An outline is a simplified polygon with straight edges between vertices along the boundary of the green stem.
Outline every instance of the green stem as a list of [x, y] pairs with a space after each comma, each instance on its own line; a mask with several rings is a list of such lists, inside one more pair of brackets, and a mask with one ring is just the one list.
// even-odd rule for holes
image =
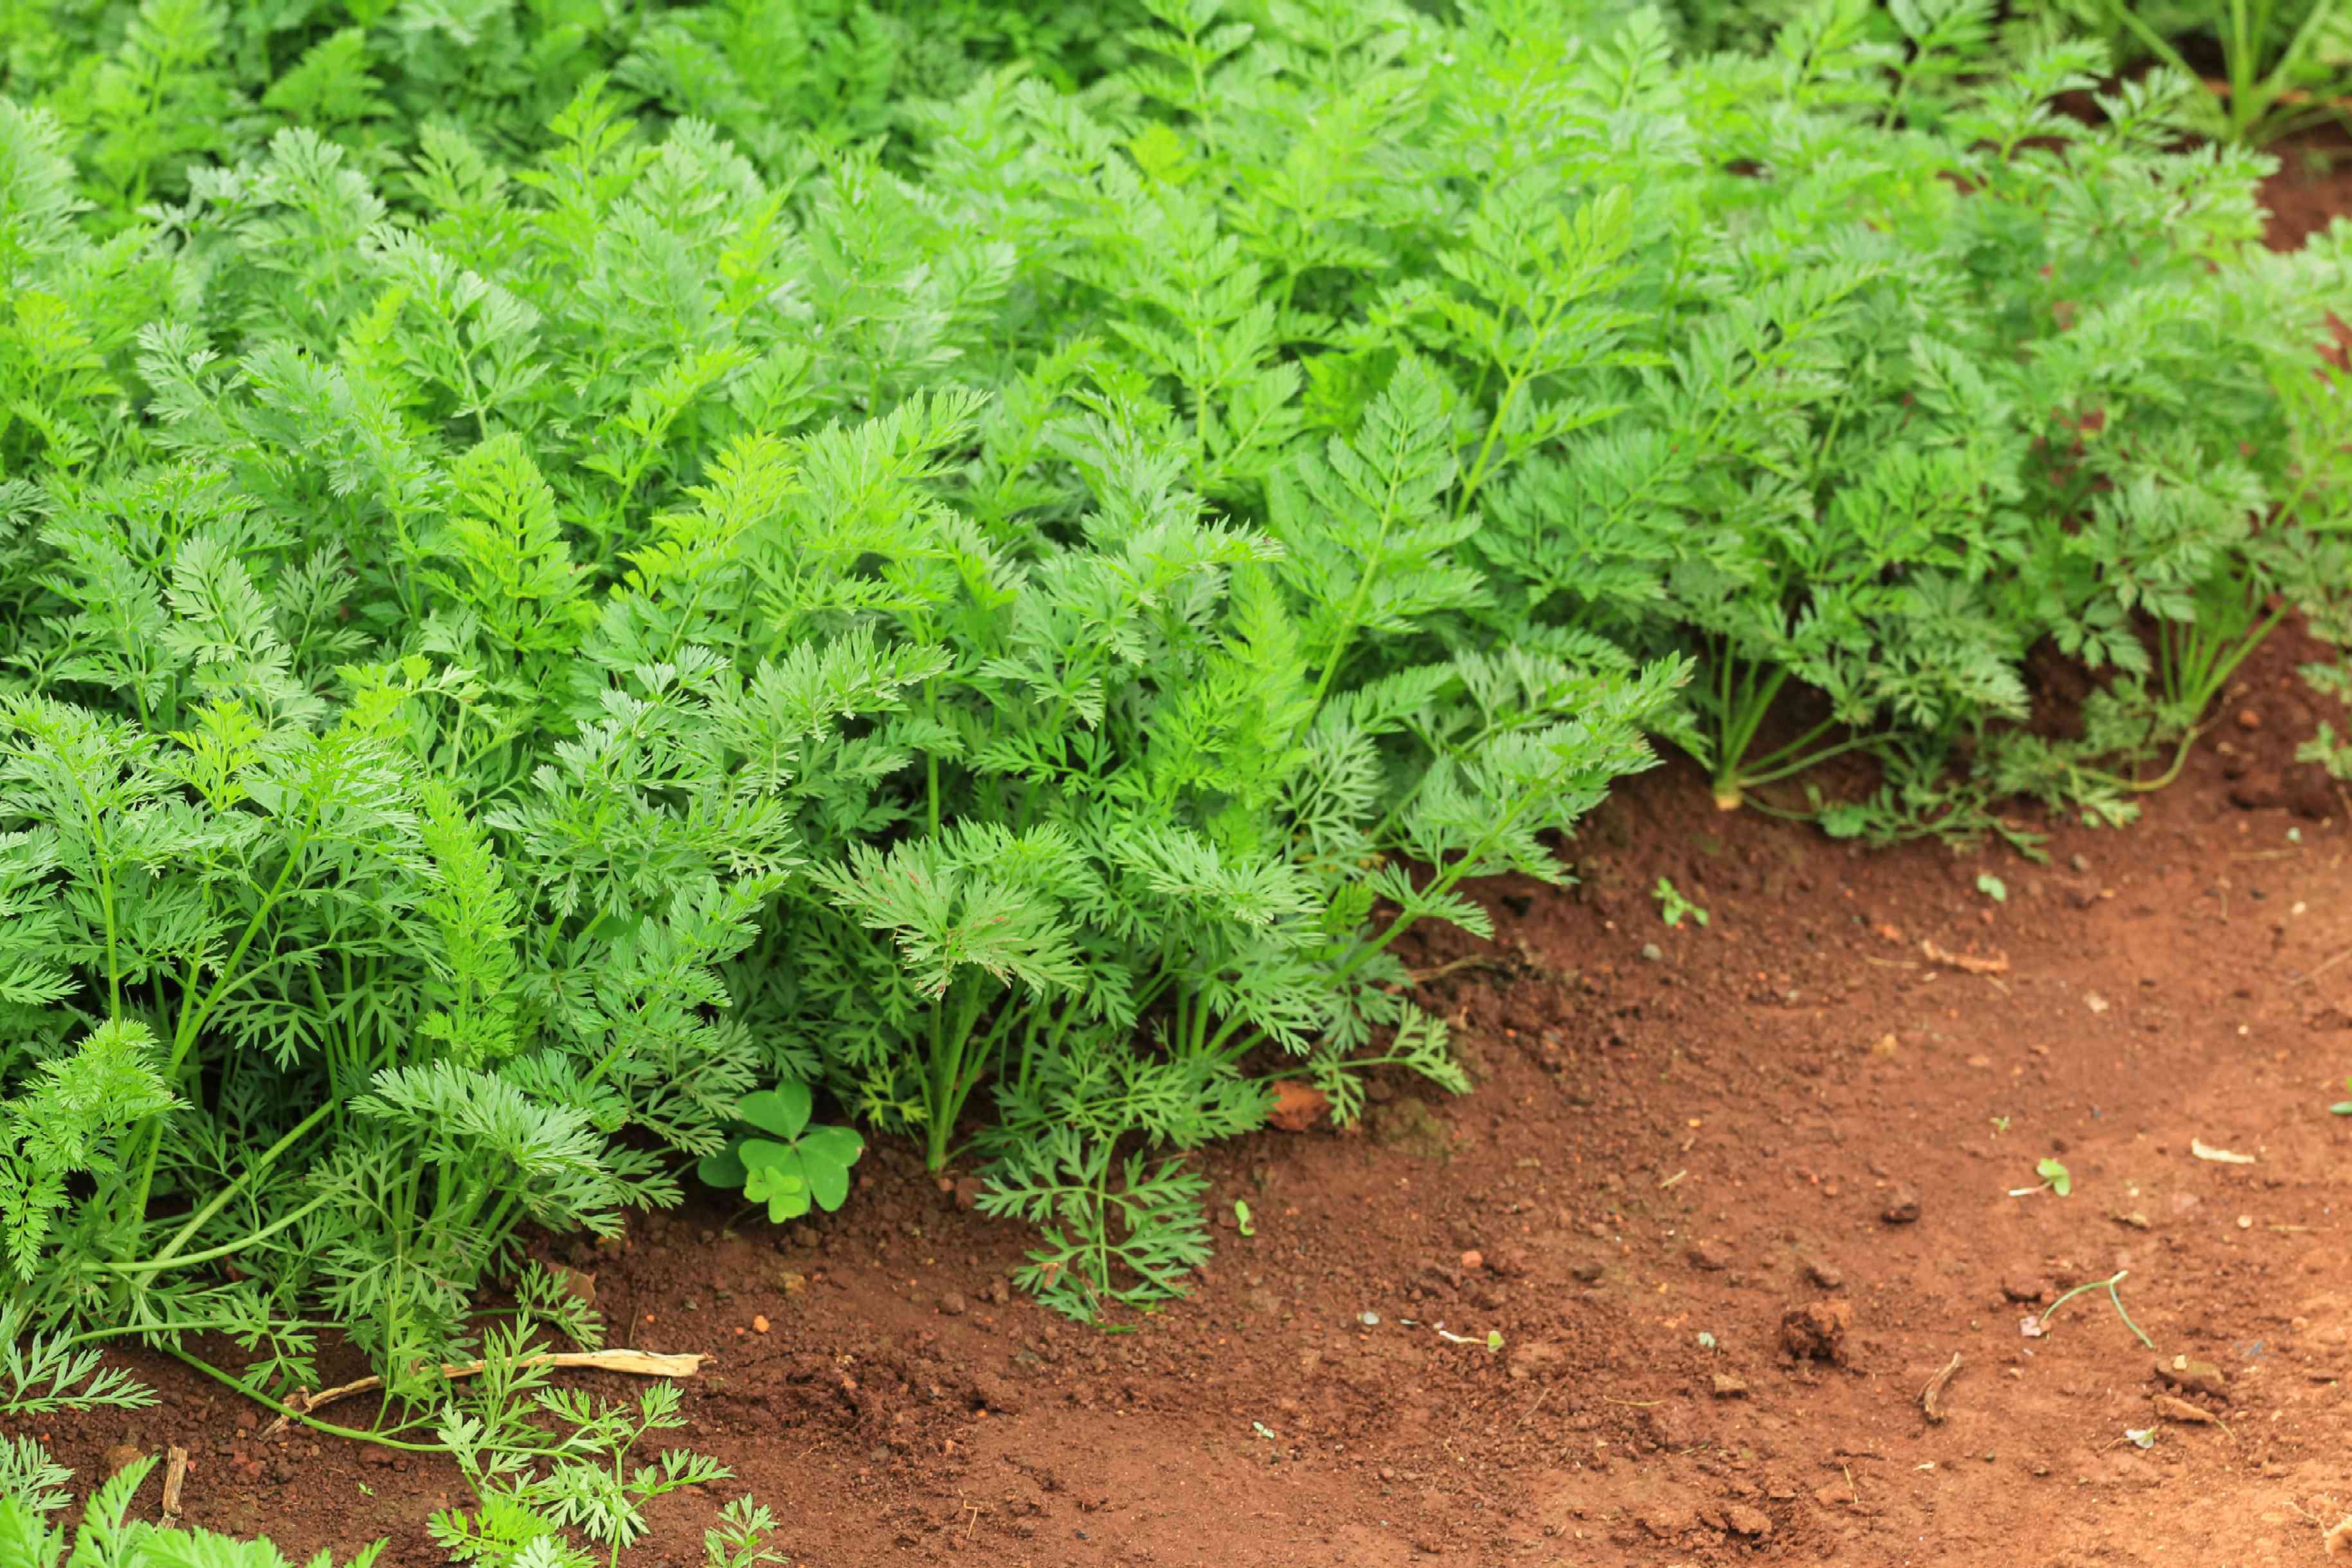
[[2051, 1315], [2060, 1306], [2077, 1296], [2095, 1290], [2105, 1288], [2120, 1318], [2147, 1348], [2155, 1350], [2154, 1343], [2129, 1316], [2123, 1305], [2117, 1287], [2129, 1270], [2118, 1270], [2116, 1274], [2105, 1280], [2089, 1281], [2070, 1289], [2056, 1299], [2040, 1315], [2040, 1321], [2045, 1327]]
[[[122, 1271], [150, 1271], [172, 1265], [179, 1250], [238, 1191], [272, 1165], [281, 1154], [335, 1110], [332, 1100], [318, 1108], [247, 1166], [212, 1199], [187, 1220], [159, 1257], [143, 1264], [122, 1266]], [[144, 1213], [143, 1191], [139, 1213]]]
[[145, 1274], [179, 1267], [188, 1267], [233, 1255], [293, 1226], [331, 1200], [333, 1193], [322, 1195], [260, 1229], [236, 1240], [185, 1256], [167, 1255], [134, 1263], [104, 1263], [100, 1266], [107, 1271], [121, 1274]]
[[166, 1346], [164, 1351], [196, 1371], [221, 1383], [263, 1406], [320, 1433], [414, 1453], [435, 1454], [447, 1452], [444, 1445], [413, 1443], [377, 1433], [325, 1423], [257, 1390], [239, 1377], [174, 1347]]

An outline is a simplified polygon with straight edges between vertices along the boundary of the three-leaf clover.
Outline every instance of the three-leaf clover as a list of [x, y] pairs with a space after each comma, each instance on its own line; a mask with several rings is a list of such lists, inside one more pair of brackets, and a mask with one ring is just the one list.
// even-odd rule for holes
[[808, 1126], [814, 1096], [806, 1083], [788, 1080], [773, 1089], [742, 1096], [736, 1106], [738, 1131], [726, 1148], [701, 1159], [697, 1171], [706, 1185], [740, 1188], [749, 1201], [767, 1203], [771, 1222], [782, 1223], [807, 1214], [813, 1204], [829, 1212], [839, 1208], [848, 1194], [849, 1169], [864, 1153], [863, 1136], [847, 1126]]

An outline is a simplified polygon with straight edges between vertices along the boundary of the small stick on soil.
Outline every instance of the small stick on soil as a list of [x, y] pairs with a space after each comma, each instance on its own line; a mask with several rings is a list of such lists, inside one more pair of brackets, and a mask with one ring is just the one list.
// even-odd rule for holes
[[2315, 982], [2324, 974], [2352, 957], [2352, 949], [2348, 949], [2325, 961], [2304, 977], [2305, 983]]
[[1948, 951], [1930, 939], [1922, 939], [1921, 949], [1924, 956], [1933, 963], [1958, 969], [1969, 974], [1984, 977], [2008, 972], [2011, 967], [2010, 959], [2004, 955], [1983, 957]]
[[2199, 1406], [2174, 1396], [2161, 1394], [2151, 1396], [2155, 1410], [2163, 1418], [2183, 1424], [2215, 1426], [2234, 1440], [2234, 1435], [2224, 1421]]
[[161, 1524], [166, 1528], [173, 1526], [178, 1519], [189, 1462], [189, 1452], [183, 1447], [173, 1445], [168, 1448], [165, 1473], [163, 1482]]
[[1474, 954], [1445, 962], [1424, 970], [1408, 971], [1407, 977], [1412, 985], [1421, 986], [1465, 969], [1477, 968], [1505, 969], [1507, 966], [1504, 960], [1492, 955]]
[[1950, 1360], [1930, 1381], [1922, 1392], [1921, 1402], [1924, 1413], [1931, 1423], [1941, 1424], [1946, 1418], [1939, 1403], [1942, 1395], [1951, 1379], [1963, 1364], [1963, 1355], [1956, 1351]]
[[[608, 1350], [585, 1353], [544, 1353], [522, 1358], [518, 1366], [595, 1370], [653, 1377], [695, 1376], [706, 1356], [698, 1354], [667, 1354], [626, 1350]], [[299, 1391], [288, 1397], [287, 1407], [295, 1414], [307, 1415], [326, 1405], [383, 1387], [383, 1378], [372, 1375], [312, 1395]], [[478, 1360], [467, 1363], [444, 1364], [442, 1375], [453, 1379], [480, 1375], [488, 1364]], [[282, 1414], [262, 1432], [265, 1438], [285, 1430], [289, 1417]]]

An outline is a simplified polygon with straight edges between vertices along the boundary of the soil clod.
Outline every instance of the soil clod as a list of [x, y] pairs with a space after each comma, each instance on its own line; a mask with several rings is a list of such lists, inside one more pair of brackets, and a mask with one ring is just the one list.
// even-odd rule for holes
[[1847, 1360], [1846, 1337], [1853, 1318], [1852, 1303], [1841, 1299], [1831, 1299], [1790, 1309], [1783, 1316], [1781, 1327], [1782, 1349], [1797, 1359], [1826, 1362], [1843, 1365]]
[[2157, 1361], [2154, 1373], [2160, 1381], [2175, 1389], [2228, 1399], [2228, 1385], [2226, 1377], [2217, 1364], [2208, 1361], [2193, 1360], [2182, 1355]]

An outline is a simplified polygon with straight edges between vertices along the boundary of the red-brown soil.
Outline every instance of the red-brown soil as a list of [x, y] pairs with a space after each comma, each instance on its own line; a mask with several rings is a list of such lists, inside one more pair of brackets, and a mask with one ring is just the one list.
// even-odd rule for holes
[[[870, 1155], [846, 1208], [786, 1235], [710, 1210], [639, 1219], [624, 1248], [583, 1259], [617, 1342], [717, 1358], [687, 1389], [688, 1442], [737, 1471], [713, 1496], [668, 1499], [635, 1561], [688, 1568], [718, 1502], [748, 1488], [778, 1512], [794, 1563], [824, 1568], [964, 1561], [1049, 1568], [1719, 1563], [1748, 1560], [1952, 1564], [2319, 1563], [2323, 1531], [2352, 1509], [2352, 1119], [2326, 1113], [2352, 1070], [2352, 801], [2291, 753], [2320, 716], [2293, 667], [2313, 651], [2282, 636], [2229, 694], [2186, 776], [2125, 832], [2056, 824], [2045, 866], [2002, 850], [1862, 852], [1754, 813], [1717, 814], [1692, 769], [1666, 768], [1618, 794], [1573, 845], [1578, 887], [1486, 887], [1498, 939], [1444, 943], [1421, 960], [1475, 959], [1425, 985], [1480, 1082], [1465, 1099], [1386, 1082], [1360, 1130], [1267, 1134], [1206, 1155], [1218, 1215], [1246, 1198], [1255, 1235], [1222, 1224], [1218, 1253], [1192, 1297], [1115, 1334], [1067, 1325], [1003, 1288], [1024, 1233], [967, 1211], [898, 1147]], [[298, 1433], [266, 1440], [237, 1399], [169, 1364], [145, 1364], [167, 1403], [129, 1417], [53, 1424], [57, 1452], [91, 1479], [114, 1444], [189, 1448], [188, 1519], [308, 1551], [389, 1537], [392, 1563], [439, 1563], [423, 1519], [463, 1494], [450, 1466]], [[2102, 1291], [2069, 1301], [2040, 1338], [2021, 1328], [2053, 1291], [2116, 1274], [2145, 1348]], [[1664, 874], [1712, 918], [1668, 930], [1647, 890]], [[2220, 1368], [2221, 1393], [2168, 1389], [2156, 1370], [2180, 1356]], [[2046, 1155], [2068, 1166], [2073, 1193], [2020, 1196]], [[2160, 1393], [2218, 1416], [2210, 1426], [2164, 1418]], [[1920, 1395], [1958, 1354], [1932, 1424]]]

